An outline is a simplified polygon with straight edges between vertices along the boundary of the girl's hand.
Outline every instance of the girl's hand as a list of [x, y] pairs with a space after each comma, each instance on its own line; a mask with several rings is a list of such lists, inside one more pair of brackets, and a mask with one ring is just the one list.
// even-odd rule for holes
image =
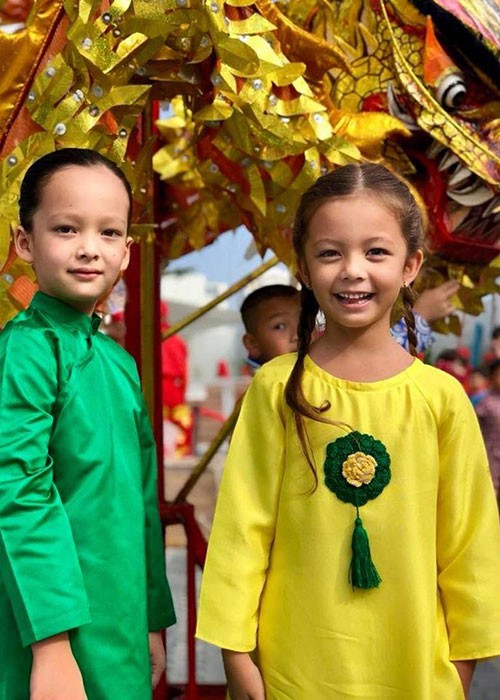
[[153, 689], [156, 687], [166, 669], [166, 654], [161, 633], [159, 632], [151, 632], [149, 635], [149, 639], [150, 659], [151, 665], [152, 685]]
[[81, 672], [73, 655], [67, 633], [63, 633], [32, 644], [33, 660], [30, 682], [30, 700], [87, 700]]
[[265, 692], [263, 680], [259, 670], [252, 660], [249, 654], [227, 650], [222, 650], [224, 664], [228, 685], [229, 696], [231, 700], [265, 700]]
[[464, 661], [455, 661], [453, 662], [457, 670], [461, 680], [466, 700], [468, 700], [469, 696], [470, 687], [476, 663], [474, 660], [466, 660]]

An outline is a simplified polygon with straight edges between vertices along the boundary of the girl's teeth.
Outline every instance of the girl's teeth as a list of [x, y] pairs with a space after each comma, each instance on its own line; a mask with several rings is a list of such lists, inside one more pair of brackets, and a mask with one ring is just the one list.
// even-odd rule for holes
[[341, 300], [346, 303], [352, 303], [350, 304], [359, 303], [368, 300], [373, 295], [370, 293], [361, 293], [341, 294], [343, 293], [335, 295]]

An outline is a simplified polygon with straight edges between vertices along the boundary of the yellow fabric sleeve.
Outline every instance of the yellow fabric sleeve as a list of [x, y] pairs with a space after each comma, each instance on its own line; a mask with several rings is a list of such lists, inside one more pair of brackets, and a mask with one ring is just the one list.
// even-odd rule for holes
[[[281, 406], [283, 387], [282, 382], [269, 383], [269, 375], [263, 376], [257, 371], [244, 399], [240, 416], [232, 438], [220, 488], [202, 583], [197, 630], [197, 637], [220, 647], [245, 652], [255, 649], [260, 599], [269, 562], [275, 528], [284, 463], [285, 431]], [[237, 576], [226, 574], [228, 561], [232, 562], [232, 571], [237, 571]]]
[[[492, 604], [490, 584], [498, 578], [498, 555], [500, 548], [499, 516], [485, 449], [477, 419], [472, 406], [465, 396], [461, 387], [457, 387], [455, 395], [448, 395], [447, 418], [440, 428], [440, 478], [437, 509], [437, 546], [438, 584], [445, 614], [450, 646], [450, 660], [482, 658], [498, 653], [498, 630], [500, 626], [500, 607]], [[497, 625], [492, 624], [491, 615], [498, 617]], [[483, 624], [488, 619], [489, 625]]]

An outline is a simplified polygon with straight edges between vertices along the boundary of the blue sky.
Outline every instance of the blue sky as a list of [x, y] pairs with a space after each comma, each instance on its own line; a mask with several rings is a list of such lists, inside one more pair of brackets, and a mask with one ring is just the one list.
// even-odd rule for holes
[[[230, 285], [252, 271], [260, 265], [262, 261], [260, 255], [256, 254], [249, 260], [244, 259], [245, 254], [252, 240], [252, 236], [245, 227], [240, 227], [234, 232], [227, 232], [221, 235], [210, 245], [198, 251], [191, 253], [169, 263], [167, 270], [171, 271], [184, 268], [191, 268], [206, 275], [209, 280], [213, 281], [224, 282]], [[273, 255], [269, 250], [263, 259], [266, 260]]]

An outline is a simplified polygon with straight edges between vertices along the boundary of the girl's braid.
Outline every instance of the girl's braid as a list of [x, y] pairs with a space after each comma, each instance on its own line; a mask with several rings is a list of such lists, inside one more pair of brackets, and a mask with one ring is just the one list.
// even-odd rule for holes
[[404, 318], [407, 329], [409, 348], [410, 352], [413, 356], [417, 356], [417, 339], [415, 325], [415, 318], [413, 310], [413, 305], [415, 297], [412, 287], [405, 285], [402, 290], [402, 300], [404, 307]]

